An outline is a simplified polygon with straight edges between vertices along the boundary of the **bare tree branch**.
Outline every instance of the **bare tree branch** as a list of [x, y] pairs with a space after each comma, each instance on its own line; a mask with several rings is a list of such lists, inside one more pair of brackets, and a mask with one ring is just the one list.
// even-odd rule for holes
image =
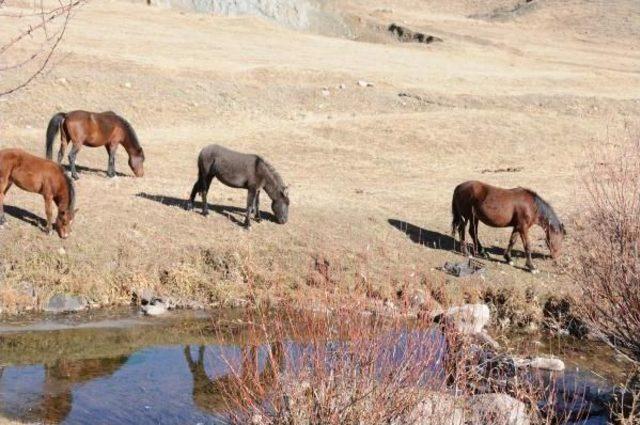
[[[13, 13], [2, 11], [7, 5], [5, 0], [0, 0], [0, 18], [12, 18], [17, 20], [18, 33], [8, 41], [0, 46], [0, 60], [6, 63], [0, 66], [0, 75], [4, 72], [27, 69], [27, 76], [7, 88], [0, 88], [0, 97], [13, 93], [25, 87], [46, 70], [54, 53], [60, 44], [66, 32], [73, 10], [89, 0], [59, 0], [58, 5], [46, 8], [43, 2], [40, 2], [39, 10], [32, 13]], [[36, 40], [41, 40], [38, 47], [19, 52], [23, 57], [11, 63], [5, 62], [7, 57], [19, 50], [22, 42], [32, 42]], [[57, 28], [53, 31], [49, 30], [50, 25]]]

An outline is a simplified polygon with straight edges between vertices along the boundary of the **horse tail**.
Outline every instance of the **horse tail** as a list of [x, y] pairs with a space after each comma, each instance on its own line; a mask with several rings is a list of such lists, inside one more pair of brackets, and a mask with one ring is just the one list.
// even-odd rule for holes
[[46, 155], [47, 159], [51, 160], [53, 155], [53, 146], [55, 138], [59, 131], [63, 122], [66, 117], [66, 113], [61, 112], [54, 115], [50, 120], [47, 128], [46, 137]]
[[451, 233], [454, 238], [456, 234], [456, 232], [464, 223], [464, 219], [458, 208], [456, 204], [456, 201], [455, 192], [452, 201], [452, 226]]

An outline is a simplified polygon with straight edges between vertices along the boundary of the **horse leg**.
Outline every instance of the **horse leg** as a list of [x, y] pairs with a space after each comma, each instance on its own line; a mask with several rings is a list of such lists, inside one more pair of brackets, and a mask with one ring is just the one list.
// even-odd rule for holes
[[45, 206], [45, 210], [47, 223], [46, 224], [46, 230], [45, 228], [46, 233], [51, 234], [53, 230], [53, 198], [51, 195], [47, 194], [45, 196], [44, 194]]
[[76, 169], [76, 158], [78, 153], [80, 149], [80, 145], [74, 143], [72, 147], [68, 157], [71, 170], [71, 172], [73, 179], [78, 180], [79, 176]]
[[468, 222], [464, 221], [459, 225], [458, 229], [460, 240], [460, 245], [461, 251], [464, 256], [468, 256], [468, 249], [466, 241], [466, 225], [467, 223]]
[[260, 190], [257, 190], [256, 197], [255, 195], [254, 210], [254, 218], [256, 222], [261, 222], [261, 217], [259, 207]]
[[212, 181], [214, 176], [210, 175], [212, 176], [207, 176], [205, 181], [202, 182], [200, 188], [200, 192], [203, 204], [203, 208], [202, 213], [206, 217], [209, 213], [207, 198], [207, 195]]
[[68, 140], [64, 134], [64, 130], [62, 133], [61, 131], [61, 143], [59, 151], [57, 160], [58, 164], [62, 164], [63, 159], [65, 154], [68, 143]]
[[197, 193], [200, 192], [201, 183], [201, 179], [199, 176], [198, 179], [195, 183], [191, 192], [186, 208], [187, 211], [191, 211], [193, 208], [193, 206]]
[[504, 257], [507, 263], [513, 267], [514, 263], [511, 256], [511, 251], [517, 240], [518, 235], [518, 231], [514, 228], [510, 237], [509, 243], [506, 251]]
[[5, 224], [6, 220], [4, 212], [4, 199], [5, 195], [8, 191], [11, 186], [12, 183], [7, 179], [0, 179], [0, 226]]
[[538, 271], [534, 265], [532, 261], [531, 250], [530, 244], [528, 236], [528, 229], [521, 229], [520, 234], [524, 247], [526, 255], [526, 265], [530, 272], [534, 274], [538, 273]]
[[106, 149], [108, 153], [109, 158], [108, 159], [107, 175], [110, 179], [116, 176], [115, 165], [116, 156], [117, 144], [112, 146], [108, 145], [107, 144]]
[[248, 191], [247, 200], [247, 204], [245, 218], [244, 226], [248, 229], [251, 227], [251, 223], [250, 218], [253, 209], [255, 205], [255, 199], [257, 195], [257, 193], [256, 189], [249, 188]]

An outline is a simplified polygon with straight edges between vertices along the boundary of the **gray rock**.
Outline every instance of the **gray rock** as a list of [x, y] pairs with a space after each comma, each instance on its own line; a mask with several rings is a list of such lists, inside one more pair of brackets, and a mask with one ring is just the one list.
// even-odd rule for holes
[[468, 413], [467, 424], [478, 425], [490, 424], [497, 425], [529, 425], [531, 421], [526, 409], [525, 404], [518, 400], [505, 394], [483, 394], [470, 397], [468, 404]]
[[481, 333], [490, 320], [490, 311], [488, 306], [484, 304], [465, 304], [465, 305], [449, 308], [444, 314], [444, 320], [453, 324], [458, 331], [463, 334], [470, 334]]
[[47, 312], [55, 313], [74, 312], [85, 310], [88, 308], [88, 302], [84, 297], [74, 296], [63, 294], [57, 294], [51, 297], [44, 309], [46, 313]]

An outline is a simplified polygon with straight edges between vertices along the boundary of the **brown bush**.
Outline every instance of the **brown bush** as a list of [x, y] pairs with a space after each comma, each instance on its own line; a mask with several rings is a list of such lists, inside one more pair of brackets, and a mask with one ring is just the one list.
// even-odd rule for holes
[[578, 304], [578, 311], [594, 332], [613, 347], [636, 361], [640, 361], [640, 268], [639, 244], [640, 240], [640, 137], [628, 131], [623, 142], [601, 156], [601, 161], [595, 164], [585, 180], [587, 201], [586, 209], [580, 220], [576, 238], [576, 253], [573, 265], [573, 275], [582, 287], [582, 298]]

